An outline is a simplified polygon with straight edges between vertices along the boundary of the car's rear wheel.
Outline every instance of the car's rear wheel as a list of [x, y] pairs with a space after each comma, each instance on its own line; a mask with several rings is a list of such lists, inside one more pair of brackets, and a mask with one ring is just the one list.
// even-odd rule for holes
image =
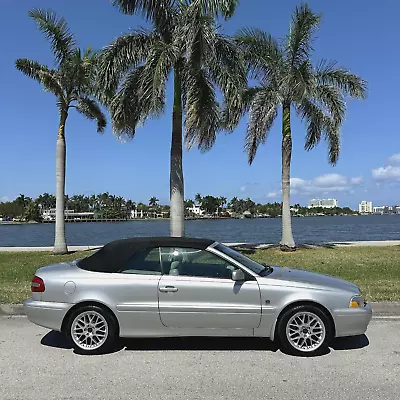
[[71, 341], [76, 351], [82, 354], [99, 354], [109, 351], [112, 347], [117, 337], [117, 325], [114, 317], [106, 310], [98, 306], [92, 305], [88, 305], [75, 310], [69, 317], [67, 329], [67, 334]]
[[282, 315], [278, 323], [277, 330], [283, 349], [293, 355], [310, 356], [317, 355], [326, 350], [333, 338], [334, 332], [330, 319], [323, 310], [315, 306], [309, 305], [300, 305], [289, 309]]

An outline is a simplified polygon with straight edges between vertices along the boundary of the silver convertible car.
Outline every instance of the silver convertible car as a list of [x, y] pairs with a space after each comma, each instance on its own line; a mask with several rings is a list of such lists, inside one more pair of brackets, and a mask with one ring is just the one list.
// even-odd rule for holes
[[295, 269], [260, 264], [231, 248], [211, 240], [163, 237], [127, 239], [111, 242], [87, 258], [39, 268], [32, 281], [32, 297], [23, 304], [27, 315], [33, 323], [53, 330], [65, 332], [79, 352], [87, 354], [103, 352], [111, 348], [118, 337], [226, 336], [247, 337], [262, 337], [279, 340], [283, 349], [295, 355], [314, 355], [326, 348], [335, 337], [359, 335], [365, 332], [372, 316], [371, 307], [363, 299], [356, 285], [336, 278]]

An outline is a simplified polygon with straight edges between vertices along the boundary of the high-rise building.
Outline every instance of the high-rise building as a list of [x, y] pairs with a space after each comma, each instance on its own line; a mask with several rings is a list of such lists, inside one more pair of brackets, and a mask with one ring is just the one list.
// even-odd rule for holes
[[373, 209], [372, 202], [363, 200], [359, 205], [359, 212], [363, 214], [366, 214], [373, 213]]
[[319, 207], [324, 208], [333, 208], [338, 207], [338, 201], [335, 199], [313, 199], [309, 201], [309, 205], [308, 208], [315, 208]]

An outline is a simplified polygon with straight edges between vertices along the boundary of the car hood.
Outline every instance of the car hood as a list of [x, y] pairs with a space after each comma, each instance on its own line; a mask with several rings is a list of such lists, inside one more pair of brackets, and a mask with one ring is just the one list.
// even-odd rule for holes
[[298, 269], [293, 269], [285, 267], [273, 267], [273, 272], [264, 278], [296, 283], [302, 286], [306, 285], [316, 287], [314, 286], [353, 292], [354, 294], [359, 293], [359, 288], [355, 284], [341, 279], [321, 274]]

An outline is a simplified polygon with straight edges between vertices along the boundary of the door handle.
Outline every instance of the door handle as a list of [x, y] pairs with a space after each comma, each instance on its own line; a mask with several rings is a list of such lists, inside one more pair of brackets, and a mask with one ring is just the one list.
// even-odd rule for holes
[[178, 291], [178, 288], [177, 288], [173, 286], [167, 286], [163, 287], [160, 287], [159, 290], [160, 292], [167, 293], [173, 293]]

